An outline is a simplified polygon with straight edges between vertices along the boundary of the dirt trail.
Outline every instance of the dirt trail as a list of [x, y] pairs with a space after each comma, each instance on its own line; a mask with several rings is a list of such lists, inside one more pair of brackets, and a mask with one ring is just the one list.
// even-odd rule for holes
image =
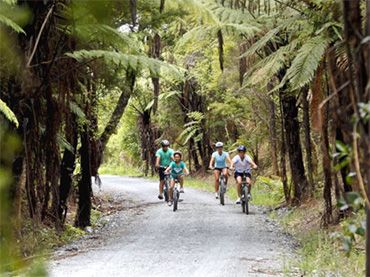
[[[109, 218], [100, 240], [94, 240], [94, 235], [82, 241], [76, 246], [68, 246], [63, 251], [63, 255], [51, 262], [49, 269], [50, 276], [164, 276], [283, 276], [284, 261], [293, 255], [290, 240], [280, 232], [278, 227], [266, 217], [260, 209], [252, 206], [250, 215], [242, 214], [240, 206], [235, 205], [229, 201], [225, 206], [220, 206], [211, 193], [186, 188], [185, 194], [182, 194], [184, 201], [179, 204], [179, 210], [175, 213], [166, 205], [156, 199], [157, 193], [157, 183], [143, 179], [113, 176], [103, 176], [102, 190], [106, 193], [129, 199], [126, 203], [126, 209]], [[85, 247], [86, 251], [73, 251]], [[64, 252], [72, 253], [66, 256]]]

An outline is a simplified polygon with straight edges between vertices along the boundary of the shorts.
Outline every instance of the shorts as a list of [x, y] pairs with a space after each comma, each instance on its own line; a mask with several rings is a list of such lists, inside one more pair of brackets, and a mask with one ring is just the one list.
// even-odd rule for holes
[[177, 180], [175, 179], [179, 180], [179, 177], [185, 175], [182, 173], [178, 174], [171, 174], [171, 180]]
[[[237, 172], [235, 172], [234, 176], [235, 180], [237, 177], [243, 177], [243, 173]], [[252, 178], [251, 173], [245, 173], [245, 176], [250, 178], [251, 179]]]
[[162, 167], [159, 167], [158, 171], [159, 175], [159, 180], [162, 181], [165, 179], [165, 172], [166, 168]]
[[226, 168], [228, 167], [223, 167], [225, 168], [214, 168], [214, 170], [216, 170], [220, 172], [220, 173]]

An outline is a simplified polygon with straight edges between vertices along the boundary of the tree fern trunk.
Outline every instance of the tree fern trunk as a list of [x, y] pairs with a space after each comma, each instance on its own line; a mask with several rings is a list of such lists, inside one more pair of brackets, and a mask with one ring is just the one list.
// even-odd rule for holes
[[77, 128], [77, 123], [74, 115], [70, 115], [72, 116], [66, 118], [66, 127], [65, 129], [67, 142], [72, 146], [74, 151], [70, 151], [69, 149], [65, 149], [63, 155], [61, 166], [60, 186], [59, 193], [60, 200], [59, 213], [59, 218], [64, 222], [67, 211], [67, 201], [72, 185], [73, 177], [73, 173], [75, 169], [75, 165], [77, 146], [78, 137]]
[[307, 167], [308, 185], [308, 189], [312, 197], [315, 190], [315, 185], [313, 175], [314, 175], [313, 170], [314, 172], [312, 157], [312, 150], [313, 152], [312, 145], [311, 135], [310, 116], [309, 108], [308, 95], [308, 88], [303, 88], [302, 100], [303, 104], [303, 126], [305, 137], [306, 162]]
[[219, 62], [220, 68], [223, 72], [224, 68], [224, 50], [223, 48], [224, 44], [223, 35], [221, 30], [218, 30], [217, 35], [218, 40], [218, 44]]
[[271, 159], [273, 169], [273, 173], [278, 176], [280, 176], [277, 157], [277, 144], [278, 138], [277, 140], [276, 125], [276, 120], [275, 103], [273, 99], [269, 98], [268, 100], [270, 116], [269, 119], [269, 135], [270, 139]]
[[293, 196], [293, 200], [294, 204], [299, 204], [301, 201], [307, 189], [307, 181], [306, 179], [300, 140], [300, 128], [298, 118], [298, 112], [296, 96], [287, 93], [283, 93], [282, 99], [284, 118], [284, 124], [285, 136], [288, 149], [290, 169], [293, 183], [294, 187]]
[[91, 184], [91, 170], [90, 161], [91, 157], [90, 148], [90, 140], [88, 127], [84, 125], [84, 127], [80, 134], [81, 140], [81, 146], [80, 150], [81, 160], [81, 178], [78, 184], [78, 207], [75, 220], [75, 226], [77, 227], [84, 228], [91, 225], [90, 219], [92, 203], [91, 202], [92, 191]]
[[132, 73], [127, 73], [127, 85], [123, 90], [108, 123], [105, 128], [101, 136], [100, 137], [101, 149], [102, 153], [103, 153], [110, 137], [116, 131], [117, 127], [126, 107], [131, 94], [132, 94], [134, 88], [135, 82], [135, 74], [131, 72]]

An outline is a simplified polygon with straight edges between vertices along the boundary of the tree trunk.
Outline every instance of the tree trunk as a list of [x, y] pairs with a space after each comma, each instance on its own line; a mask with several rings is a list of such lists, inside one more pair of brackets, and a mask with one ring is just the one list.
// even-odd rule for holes
[[88, 127], [84, 125], [84, 127], [80, 134], [81, 142], [80, 154], [81, 158], [81, 178], [78, 184], [78, 207], [75, 222], [76, 227], [84, 228], [91, 225], [90, 218], [92, 205], [91, 200], [92, 193], [91, 182], [90, 147], [90, 140]]
[[112, 114], [109, 121], [100, 137], [101, 153], [104, 153], [105, 148], [111, 135], [115, 132], [121, 118], [127, 105], [129, 99], [134, 89], [135, 81], [135, 74], [131, 72], [130, 72], [128, 73], [127, 74], [127, 81], [126, 79], [127, 85], [123, 90]]
[[325, 104], [322, 111], [322, 120], [321, 126], [322, 130], [321, 135], [322, 162], [324, 175], [324, 188], [323, 195], [325, 202], [325, 208], [323, 217], [324, 225], [326, 226], [332, 222], [332, 200], [331, 187], [332, 189], [331, 163], [329, 149], [328, 121], [328, 108]]
[[281, 176], [281, 177], [283, 185], [284, 194], [286, 203], [290, 203], [291, 199], [291, 190], [289, 186], [288, 187], [288, 182], [286, 164], [286, 143], [284, 127], [285, 126], [282, 105], [282, 95], [281, 93], [279, 94], [280, 106], [281, 127], [281, 134], [280, 155]]
[[308, 188], [311, 196], [313, 196], [315, 189], [315, 185], [313, 175], [314, 173], [312, 157], [312, 143], [311, 136], [310, 115], [309, 111], [308, 92], [308, 88], [304, 87], [303, 90], [302, 100], [303, 104], [303, 125], [305, 137], [306, 163], [307, 166]]
[[274, 99], [270, 98], [268, 100], [270, 117], [269, 118], [269, 133], [270, 141], [271, 159], [273, 170], [273, 174], [277, 176], [280, 176], [279, 168], [278, 167], [277, 148], [277, 144], [278, 138], [277, 140], [276, 125], [276, 114], [275, 109], [276, 111]]
[[223, 47], [224, 45], [223, 35], [221, 29], [217, 32], [218, 45], [219, 59], [220, 68], [222, 72], [224, 69], [224, 51]]
[[300, 128], [298, 118], [298, 114], [297, 101], [295, 96], [287, 93], [288, 92], [282, 92], [282, 103], [284, 120], [284, 124], [285, 136], [288, 149], [290, 169], [293, 183], [294, 187], [293, 198], [293, 204], [299, 204], [305, 195], [307, 188], [307, 181], [305, 176], [305, 172], [301, 147], [300, 140]]
[[61, 166], [60, 186], [59, 193], [60, 200], [59, 213], [59, 217], [64, 223], [67, 213], [67, 202], [71, 187], [72, 187], [73, 175], [75, 168], [76, 153], [77, 147], [78, 138], [77, 127], [77, 123], [74, 115], [70, 116], [72, 117], [66, 119], [66, 127], [65, 129], [67, 142], [73, 147], [73, 152], [66, 148], [63, 155]]

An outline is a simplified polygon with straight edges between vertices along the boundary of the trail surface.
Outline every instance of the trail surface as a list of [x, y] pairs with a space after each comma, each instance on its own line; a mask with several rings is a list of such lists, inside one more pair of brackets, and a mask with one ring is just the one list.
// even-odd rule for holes
[[[50, 276], [206, 276], [283, 276], [284, 261], [293, 255], [290, 241], [279, 229], [275, 224], [268, 219], [261, 209], [252, 206], [250, 215], [242, 214], [240, 206], [228, 201], [225, 206], [221, 206], [211, 193], [185, 188], [185, 193], [181, 195], [184, 201], [179, 204], [179, 210], [175, 212], [162, 202], [157, 200], [157, 182], [136, 178], [112, 176], [102, 176], [102, 191], [111, 195], [126, 199], [126, 205], [124, 209], [107, 219], [107, 224], [100, 233], [83, 240], [76, 246], [64, 249], [70, 255], [58, 255], [49, 267]], [[84, 251], [74, 251], [82, 247]]]

